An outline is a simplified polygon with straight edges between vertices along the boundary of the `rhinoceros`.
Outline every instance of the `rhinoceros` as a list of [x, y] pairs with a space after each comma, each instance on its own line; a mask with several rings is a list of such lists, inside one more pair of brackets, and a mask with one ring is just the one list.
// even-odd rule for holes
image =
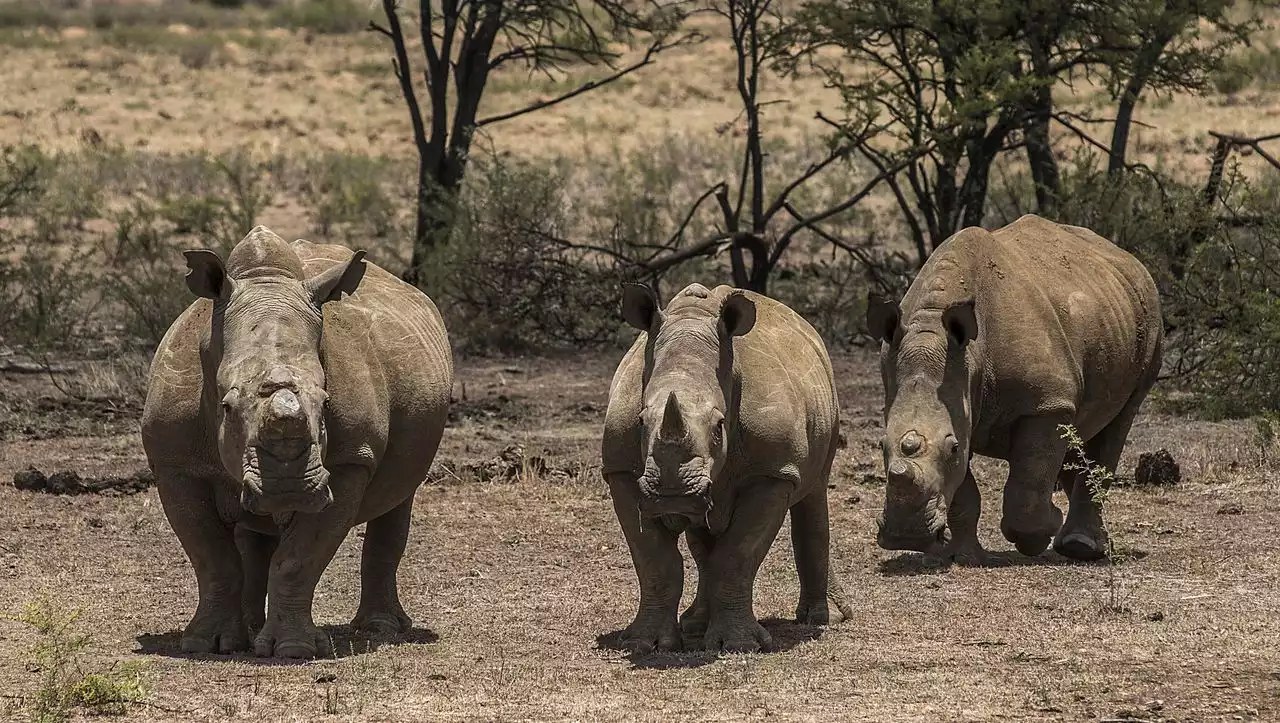
[[195, 570], [200, 602], [181, 639], [182, 651], [226, 653], [249, 648], [249, 631], [257, 630], [252, 650], [260, 656], [309, 657], [331, 653], [330, 639], [313, 622], [312, 605], [316, 584], [351, 527], [365, 522], [360, 605], [353, 624], [380, 636], [393, 637], [411, 626], [398, 596], [396, 576], [408, 535], [414, 493], [426, 476], [444, 429], [452, 383], [452, 358], [442, 318], [427, 296], [343, 247], [286, 241], [259, 225], [232, 249], [225, 265], [213, 251], [186, 251], [187, 285], [199, 298], [171, 325], [154, 356], [141, 434], [166, 515]]
[[[799, 622], [820, 625], [837, 622], [850, 614], [830, 568], [827, 483], [837, 447], [838, 406], [828, 354], [816, 330], [785, 305], [749, 291], [693, 284], [678, 293], [664, 310], [647, 285], [625, 285], [621, 313], [628, 324], [642, 331], [621, 362], [612, 380], [602, 445], [602, 470], [640, 582], [640, 609], [622, 637], [625, 646], [637, 652], [681, 649], [684, 635], [702, 638], [706, 650], [751, 651], [770, 648], [771, 637], [753, 615], [753, 586], [758, 569], [789, 511], [801, 592], [796, 614]], [[698, 569], [698, 589], [692, 605], [676, 620], [683, 587], [683, 565], [677, 542], [683, 532]]]
[[[1004, 487], [1001, 532], [1025, 556], [1040, 555], [1052, 541], [1057, 553], [1079, 560], [1097, 560], [1107, 553], [1107, 537], [1100, 510], [1079, 468], [1079, 452], [1070, 450], [1064, 425], [1076, 427], [1087, 457], [1114, 473], [1135, 415], [1161, 369], [1163, 327], [1157, 290], [1149, 273], [1134, 257], [1092, 231], [1027, 215], [994, 232], [967, 227], [937, 247], [900, 303], [871, 297], [865, 318], [870, 333], [881, 342], [881, 366], [885, 391], [886, 498], [877, 541], [884, 549], [920, 551], [970, 564], [982, 564], [985, 555], [976, 535], [981, 498], [969, 465], [973, 453], [1008, 460], [1010, 470]], [[1051, 499], [1058, 481], [1070, 499], [1066, 521]]]

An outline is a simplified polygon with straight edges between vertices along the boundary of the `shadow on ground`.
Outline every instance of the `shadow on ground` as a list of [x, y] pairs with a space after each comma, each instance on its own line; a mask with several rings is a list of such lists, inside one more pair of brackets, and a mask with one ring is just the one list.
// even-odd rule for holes
[[[373, 637], [354, 629], [349, 625], [329, 625], [320, 627], [330, 636], [334, 651], [330, 659], [343, 659], [374, 652], [383, 646], [411, 644], [430, 644], [438, 641], [438, 635], [429, 629], [416, 627], [394, 641]], [[277, 658], [259, 658], [248, 652], [229, 654], [196, 654], [183, 652], [180, 645], [182, 632], [178, 629], [163, 633], [144, 633], [137, 636], [136, 640], [138, 644], [135, 653], [182, 659], [221, 661], [255, 662], [264, 666], [301, 664], [308, 661]]]
[[[1103, 567], [1109, 563], [1106, 559], [1090, 562], [1085, 562], [1072, 559], [1051, 551], [1035, 557], [1029, 557], [1015, 551], [988, 551], [982, 568], [1021, 567], [1057, 567], [1070, 566]], [[945, 573], [956, 564], [949, 560], [944, 560], [917, 553], [906, 553], [881, 561], [878, 566], [879, 574], [889, 577], [928, 575]], [[1147, 556], [1147, 552], [1140, 550], [1126, 550], [1123, 555], [1123, 562], [1139, 560]]]
[[[660, 670], [702, 667], [714, 663], [720, 658], [720, 654], [700, 650], [703, 639], [686, 636], [684, 642], [686, 652], [662, 652], [640, 653], [629, 651], [621, 640], [625, 630], [617, 630], [597, 636], [597, 648], [628, 652], [627, 659], [634, 668]], [[785, 652], [801, 644], [820, 638], [824, 631], [824, 627], [798, 623], [792, 620], [777, 618], [760, 619], [761, 625], [768, 631], [773, 641], [773, 646], [767, 654]]]

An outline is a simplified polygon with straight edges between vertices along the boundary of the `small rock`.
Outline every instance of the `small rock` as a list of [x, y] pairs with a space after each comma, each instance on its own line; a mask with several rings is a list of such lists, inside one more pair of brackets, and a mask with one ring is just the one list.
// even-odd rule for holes
[[48, 492], [56, 495], [73, 494], [81, 488], [81, 480], [78, 474], [70, 471], [56, 472], [48, 478], [47, 487]]
[[439, 681], [443, 681], [448, 679], [444, 674], [435, 673], [437, 674], [431, 674], [427, 676], [427, 680]]
[[1135, 472], [1135, 483], [1139, 486], [1169, 486], [1178, 484], [1181, 480], [1180, 468], [1168, 450], [1163, 448], [1154, 452], [1141, 453]]
[[1146, 616], [1146, 620], [1153, 622], [1159, 622], [1165, 620], [1165, 614], [1161, 611], [1154, 611]]
[[322, 673], [316, 676], [314, 680], [315, 683], [331, 683], [337, 681], [337, 674], [330, 672]]
[[105, 527], [106, 524], [105, 521], [100, 518], [96, 517], [91, 517], [86, 519], [86, 523], [90, 527], [99, 529]]
[[859, 503], [862, 499], [860, 495], [855, 493], [846, 498], [846, 504], [855, 505]]
[[1224, 504], [1217, 509], [1216, 514], [1223, 515], [1239, 515], [1244, 514], [1244, 508], [1239, 502], [1229, 502]]
[[28, 491], [43, 491], [47, 485], [47, 477], [41, 472], [33, 467], [28, 469], [15, 473], [13, 480], [14, 487], [19, 490]]

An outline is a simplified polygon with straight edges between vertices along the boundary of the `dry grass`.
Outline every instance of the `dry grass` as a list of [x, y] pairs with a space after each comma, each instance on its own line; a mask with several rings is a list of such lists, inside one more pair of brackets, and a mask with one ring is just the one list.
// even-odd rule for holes
[[[985, 569], [929, 570], [916, 554], [889, 554], [874, 547], [872, 519], [882, 502], [883, 488], [863, 477], [877, 470], [880, 401], [870, 355], [837, 358], [848, 445], [839, 458], [831, 502], [838, 568], [854, 598], [854, 619], [825, 631], [790, 623], [797, 585], [785, 530], [766, 561], [757, 588], [757, 613], [768, 622], [781, 651], [747, 656], [663, 655], [634, 659], [607, 646], [608, 636], [628, 623], [637, 599], [631, 564], [595, 464], [608, 377], [617, 356], [461, 363], [455, 415], [439, 458], [453, 473], [421, 489], [401, 578], [405, 605], [418, 622], [412, 643], [374, 650], [345, 629], [358, 597], [359, 531], [349, 536], [322, 582], [315, 615], [338, 639], [338, 659], [286, 666], [242, 657], [188, 658], [177, 653], [178, 632], [195, 606], [195, 580], [155, 496], [58, 498], [0, 489], [0, 610], [12, 612], [41, 590], [55, 590], [67, 606], [82, 607], [96, 641], [86, 661], [96, 667], [142, 658], [150, 704], [130, 712], [138, 720], [435, 720], [448, 719], [731, 720], [768, 716], [786, 720], [1077, 720], [1126, 717], [1152, 721], [1266, 720], [1280, 716], [1280, 601], [1273, 595], [1277, 569], [1271, 537], [1280, 499], [1250, 425], [1197, 423], [1148, 413], [1138, 421], [1120, 472], [1126, 476], [1139, 452], [1167, 446], [1182, 465], [1184, 484], [1162, 492], [1117, 488], [1106, 511], [1112, 533], [1127, 559], [1117, 568], [1071, 564], [1051, 554], [1035, 561], [1020, 557], [998, 535], [1000, 465], [984, 462], [978, 470], [987, 505], [982, 526], [984, 542], [1003, 564]], [[29, 464], [90, 474], [127, 474], [144, 464], [135, 433], [39, 440], [13, 438], [0, 449], [0, 480]], [[455, 472], [492, 456], [514, 441], [572, 474], [483, 484]], [[20, 663], [27, 640], [19, 626], [0, 623], [0, 690], [11, 695], [31, 690], [39, 678]], [[1233, 502], [1243, 514], [1217, 514]]]
[[[153, 150], [179, 152], [199, 148], [214, 152], [249, 147], [270, 154], [330, 150], [396, 156], [410, 153], [410, 128], [396, 82], [389, 70], [389, 50], [374, 34], [320, 35], [283, 29], [198, 30], [179, 26], [152, 28], [125, 43], [108, 31], [77, 28], [14, 31], [0, 75], [6, 94], [0, 102], [0, 143], [27, 141], [55, 150], [78, 147], [85, 129], [93, 129], [104, 141]], [[604, 89], [556, 107], [495, 126], [482, 147], [548, 157], [570, 157], [612, 149], [646, 148], [671, 136], [689, 136], [728, 147], [735, 141], [740, 108], [733, 83], [733, 62], [723, 27], [707, 19], [700, 22], [708, 43], [669, 52], [654, 65]], [[1280, 105], [1266, 88], [1246, 88], [1228, 97], [1155, 99], [1139, 108], [1138, 120], [1152, 127], [1134, 127], [1132, 159], [1182, 169], [1196, 178], [1204, 176], [1212, 143], [1207, 130], [1247, 133], [1262, 132], [1280, 116]], [[815, 75], [771, 83], [765, 100], [786, 99], [765, 111], [771, 139], [793, 145], [822, 135], [824, 127], [813, 118], [817, 110], [838, 115], [838, 97]], [[506, 68], [492, 78], [481, 114], [512, 109], [555, 94], [602, 73], [581, 67], [549, 77]], [[1101, 89], [1083, 84], [1060, 95], [1065, 107], [1107, 117], [1112, 113]], [[1091, 130], [1105, 140], [1109, 129], [1104, 123]]]

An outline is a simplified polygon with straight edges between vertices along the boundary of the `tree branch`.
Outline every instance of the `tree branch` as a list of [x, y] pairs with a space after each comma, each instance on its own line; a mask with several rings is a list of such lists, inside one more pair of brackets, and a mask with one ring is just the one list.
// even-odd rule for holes
[[613, 82], [652, 63], [655, 55], [666, 50], [691, 42], [700, 35], [689, 33], [671, 42], [663, 40], [656, 41], [648, 47], [642, 58], [636, 62], [619, 70], [604, 78], [589, 81], [572, 90], [551, 99], [537, 102], [525, 107], [479, 119], [475, 125], [481, 127], [508, 120], [558, 104]]

